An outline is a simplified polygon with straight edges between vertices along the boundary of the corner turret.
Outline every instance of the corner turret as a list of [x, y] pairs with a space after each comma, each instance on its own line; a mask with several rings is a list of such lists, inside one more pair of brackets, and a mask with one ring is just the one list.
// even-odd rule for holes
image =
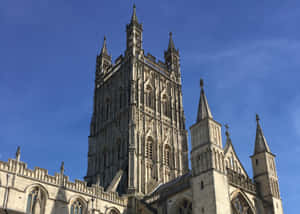
[[[224, 153], [222, 146], [221, 131], [221, 124], [214, 120], [205, 95], [204, 90], [204, 84], [201, 78], [200, 83], [201, 90], [197, 117], [196, 122], [190, 129], [191, 133], [191, 142], [192, 146], [191, 153], [192, 177], [193, 203], [193, 213], [204, 213], [202, 212], [213, 214], [226, 214], [231, 213], [230, 201], [228, 194], [228, 183], [225, 166]], [[199, 201], [199, 198], [204, 199]]]
[[252, 161], [253, 172], [254, 180], [257, 186], [258, 195], [265, 201], [267, 202], [265, 207], [265, 213], [283, 214], [282, 204], [280, 196], [277, 173], [275, 163], [275, 155], [271, 153], [271, 152], [264, 135], [261, 127], [259, 121], [260, 120], [258, 115], [256, 115], [256, 120], [257, 124], [256, 133], [254, 153], [251, 157]]

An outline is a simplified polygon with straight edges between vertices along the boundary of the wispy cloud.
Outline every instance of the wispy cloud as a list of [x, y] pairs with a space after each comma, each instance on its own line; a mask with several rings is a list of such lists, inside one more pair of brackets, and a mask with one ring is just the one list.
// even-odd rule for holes
[[[240, 44], [230, 48], [223, 49], [208, 53], [190, 52], [185, 55], [185, 60], [197, 64], [210, 65], [206, 68], [215, 73], [217, 72], [218, 76], [223, 75], [219, 78], [219, 87], [222, 88], [230, 85], [239, 83], [243, 80], [256, 79], [254, 80], [266, 79], [271, 74], [276, 75], [280, 72], [292, 72], [295, 70], [289, 69], [295, 66], [299, 68], [300, 64], [299, 58], [300, 56], [300, 42], [293, 40], [281, 40], [269, 40], [251, 41], [246, 44]], [[219, 72], [221, 70], [225, 72]]]

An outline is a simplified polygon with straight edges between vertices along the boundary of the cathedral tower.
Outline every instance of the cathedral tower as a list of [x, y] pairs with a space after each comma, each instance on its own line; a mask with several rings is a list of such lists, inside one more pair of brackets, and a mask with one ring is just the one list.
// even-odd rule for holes
[[257, 189], [259, 196], [267, 202], [264, 205], [265, 213], [283, 214], [282, 204], [280, 196], [277, 173], [275, 163], [275, 155], [271, 153], [270, 149], [266, 140], [259, 122], [259, 117], [260, 116], [256, 115], [257, 127], [256, 132], [255, 147], [253, 156], [251, 156], [252, 162], [254, 180], [257, 185]]
[[112, 65], [110, 56], [107, 54], [106, 39], [100, 54], [97, 58], [96, 76], [94, 98], [94, 108], [91, 123], [91, 127], [89, 139], [88, 170], [85, 179], [89, 184], [97, 183], [109, 190], [116, 190], [120, 193], [131, 193], [143, 195], [153, 191], [159, 184], [167, 182], [187, 172], [188, 168], [188, 157], [187, 134], [185, 127], [185, 118], [183, 109], [180, 72], [179, 53], [176, 49], [171, 34], [168, 49], [165, 53], [165, 62], [158, 60], [150, 54], [145, 55], [142, 46], [142, 25], [138, 20], [135, 5], [130, 22], [126, 27], [127, 39], [125, 54], [118, 57]]
[[193, 209], [193, 213], [226, 214], [231, 213], [230, 201], [228, 191], [228, 180], [227, 180], [221, 134], [221, 124], [220, 124], [214, 120], [205, 95], [203, 87], [203, 80], [200, 80], [200, 84], [201, 88], [197, 119], [195, 124], [190, 128], [191, 132], [191, 138], [192, 148], [191, 152], [192, 174], [192, 179]]

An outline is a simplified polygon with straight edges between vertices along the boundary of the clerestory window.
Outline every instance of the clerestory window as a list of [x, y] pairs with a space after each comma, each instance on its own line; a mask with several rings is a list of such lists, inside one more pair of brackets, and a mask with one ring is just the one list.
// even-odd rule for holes
[[36, 187], [29, 193], [27, 201], [27, 206], [26, 213], [29, 214], [42, 214], [44, 213], [45, 205], [45, 195], [42, 190], [38, 187]]
[[71, 208], [71, 213], [69, 214], [83, 214], [83, 204], [78, 200], [76, 200], [76, 201], [72, 203]]

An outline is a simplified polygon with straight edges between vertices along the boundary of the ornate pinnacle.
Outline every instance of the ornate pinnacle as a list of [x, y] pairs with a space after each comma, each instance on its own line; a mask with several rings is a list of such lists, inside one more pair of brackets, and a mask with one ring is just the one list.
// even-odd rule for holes
[[64, 161], [61, 162], [60, 172], [63, 176], [65, 170], [64, 169]]
[[228, 124], [224, 124], [226, 125], [224, 126], [226, 129], [225, 135], [228, 137], [230, 136], [229, 132], [229, 128]]
[[20, 146], [17, 147], [16, 155], [15, 156], [17, 161], [21, 160], [20, 159]]

